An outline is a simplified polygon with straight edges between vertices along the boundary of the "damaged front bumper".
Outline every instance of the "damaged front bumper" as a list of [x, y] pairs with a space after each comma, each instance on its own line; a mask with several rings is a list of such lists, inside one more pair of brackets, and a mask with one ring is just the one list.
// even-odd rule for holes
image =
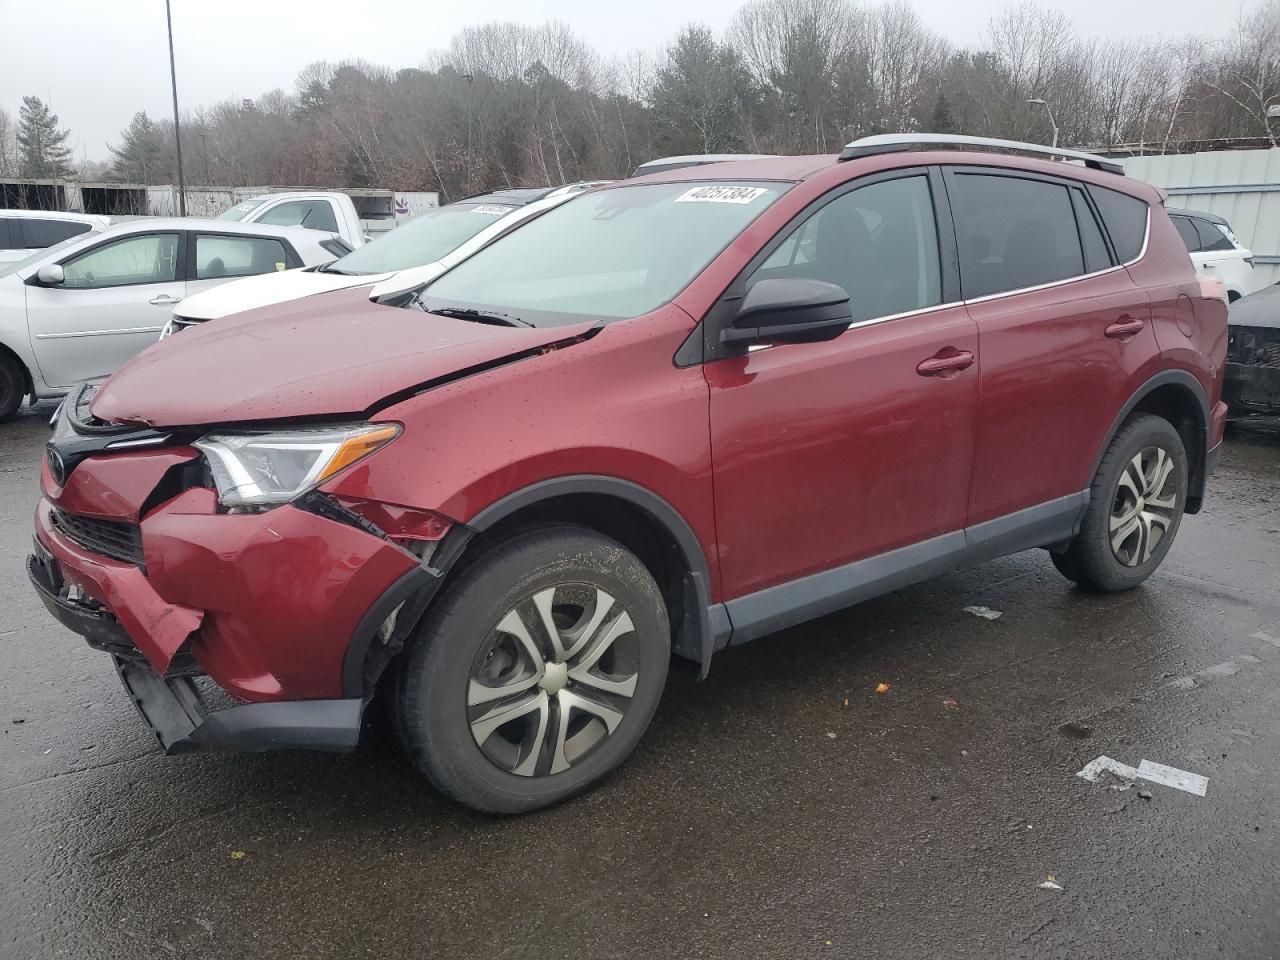
[[199, 455], [188, 446], [88, 457], [57, 481], [47, 462], [42, 469], [43, 496], [36, 509], [34, 547], [27, 564], [30, 581], [52, 616], [95, 648], [110, 653], [127, 693], [167, 754], [200, 749], [251, 751], [288, 747], [340, 751], [356, 747], [363, 708], [382, 669], [402, 644], [444, 575], [423, 560], [431, 551], [412, 551], [364, 517], [421, 530], [421, 513], [356, 501], [361, 515], [340, 503], [282, 506], [263, 513], [231, 514], [219, 510], [213, 489], [174, 482]]
[[1280, 414], [1280, 328], [1250, 327], [1232, 324], [1229, 329], [1228, 353], [1223, 386], [1224, 397], [1233, 410], [1241, 413]]
[[194, 677], [199, 668], [191, 661], [176, 662], [166, 676], [160, 676], [133, 643], [131, 637], [113, 613], [66, 586], [57, 559], [37, 540], [27, 564], [30, 581], [52, 616], [69, 629], [83, 636], [91, 646], [110, 653], [124, 688], [166, 755], [200, 750], [255, 751], [295, 748], [342, 752], [354, 749], [358, 742], [364, 702], [361, 698], [242, 704], [218, 710], [210, 707]]

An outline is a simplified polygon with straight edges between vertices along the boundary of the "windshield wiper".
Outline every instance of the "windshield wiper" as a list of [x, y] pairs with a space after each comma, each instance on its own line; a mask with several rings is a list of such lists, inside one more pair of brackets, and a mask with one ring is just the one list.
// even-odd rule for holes
[[416, 301], [424, 311], [444, 316], [486, 324], [519, 327], [531, 327], [535, 325], [527, 320], [512, 315], [494, 311], [486, 311], [472, 308], [450, 307], [430, 308], [420, 299]]
[[324, 264], [316, 268], [316, 272], [333, 274], [347, 276], [356, 276], [361, 275], [359, 272], [349, 271], [334, 266], [336, 261]]

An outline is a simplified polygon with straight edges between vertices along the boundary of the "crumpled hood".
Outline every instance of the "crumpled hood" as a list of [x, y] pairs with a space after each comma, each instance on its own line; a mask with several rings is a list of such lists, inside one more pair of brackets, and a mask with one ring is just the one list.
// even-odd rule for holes
[[174, 308], [174, 314], [180, 318], [204, 321], [218, 319], [235, 313], [281, 303], [307, 296], [375, 284], [394, 277], [392, 273], [354, 276], [321, 272], [308, 268], [262, 274], [231, 281], [188, 297]]
[[95, 417], [118, 422], [138, 422], [158, 427], [187, 426], [304, 417], [358, 415], [392, 395], [435, 380], [582, 335], [594, 326], [590, 323], [544, 328], [511, 328], [467, 321], [374, 303], [358, 288], [253, 311], [189, 330], [151, 345], [100, 386], [91, 403]]
[[1280, 328], [1280, 284], [1272, 284], [1237, 300], [1229, 306], [1228, 317], [1230, 325], [1264, 328]]

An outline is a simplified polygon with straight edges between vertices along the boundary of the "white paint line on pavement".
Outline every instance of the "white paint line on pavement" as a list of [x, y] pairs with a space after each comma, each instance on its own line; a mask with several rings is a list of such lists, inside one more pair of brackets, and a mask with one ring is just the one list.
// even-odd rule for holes
[[1206, 793], [1208, 778], [1204, 776], [1143, 759], [1137, 768], [1128, 765], [1102, 754], [1090, 762], [1075, 775], [1094, 783], [1105, 772], [1109, 772], [1124, 780], [1130, 781], [1141, 780], [1167, 786], [1203, 797]]
[[1140, 763], [1137, 772], [1139, 778], [1150, 782], [1164, 785], [1203, 797], [1206, 793], [1208, 781], [1207, 777], [1165, 765], [1152, 762], [1144, 759]]

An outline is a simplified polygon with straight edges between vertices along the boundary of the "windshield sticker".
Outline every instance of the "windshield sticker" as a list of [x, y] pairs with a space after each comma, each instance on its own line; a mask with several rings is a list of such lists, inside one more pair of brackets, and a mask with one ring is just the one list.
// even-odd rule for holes
[[767, 188], [736, 186], [714, 185], [693, 188], [675, 198], [675, 202], [708, 202], [721, 203], [748, 204], [767, 192]]
[[494, 215], [503, 215], [515, 208], [504, 205], [481, 204], [473, 207], [471, 212], [475, 214]]

